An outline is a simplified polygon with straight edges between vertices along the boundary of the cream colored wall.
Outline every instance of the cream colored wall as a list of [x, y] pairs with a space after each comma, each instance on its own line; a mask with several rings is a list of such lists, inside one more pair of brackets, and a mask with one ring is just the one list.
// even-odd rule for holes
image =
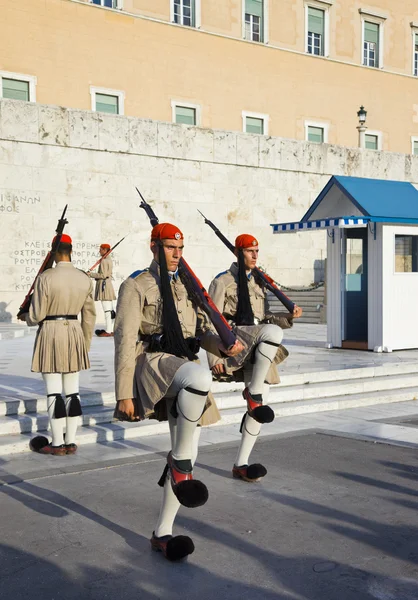
[[[125, 115], [171, 121], [171, 99], [201, 104], [203, 128], [242, 130], [242, 110], [268, 114], [270, 118], [269, 133], [276, 136], [305, 139], [304, 120], [322, 121], [329, 125], [329, 142], [347, 146], [357, 146], [356, 113], [361, 103], [368, 109], [368, 129], [383, 131], [383, 149], [410, 153], [410, 136], [418, 136], [417, 79], [375, 69], [365, 68], [273, 48], [269, 45], [255, 44], [207, 34], [197, 30], [134, 17], [121, 11], [104, 10], [91, 5], [65, 0], [50, 0], [46, 3], [36, 3], [31, 0], [20, 0], [18, 4], [0, 0], [0, 70], [37, 75], [37, 102], [90, 110], [90, 85], [125, 91]], [[345, 60], [360, 60], [360, 27], [357, 40], [350, 34], [352, 21], [359, 21], [358, 4], [347, 1], [335, 3], [331, 9], [341, 16], [341, 23], [333, 34], [339, 52], [345, 52]], [[270, 2], [270, 30], [279, 25], [288, 43], [304, 47], [304, 31], [300, 14], [304, 12], [303, 3], [284, 1], [280, 5], [298, 19], [298, 28], [285, 27], [276, 3]], [[202, 23], [211, 22], [213, 27], [220, 27], [224, 18], [236, 31], [240, 30], [240, 1], [226, 3], [216, 0], [212, 3], [202, 2]], [[389, 54], [393, 65], [401, 63], [402, 55], [411, 58], [405, 44], [397, 44], [401, 48]], [[412, 1], [402, 3], [411, 15], [404, 18], [403, 28], [412, 41], [409, 23], [414, 18]], [[155, 0], [153, 9], [161, 16], [169, 7], [169, 1]], [[385, 38], [395, 47], [395, 29], [389, 26], [389, 18], [385, 28]], [[387, 12], [395, 3], [381, 0], [378, 12]], [[132, 2], [143, 11], [146, 4], [145, 0], [125, 0], [125, 8]]]

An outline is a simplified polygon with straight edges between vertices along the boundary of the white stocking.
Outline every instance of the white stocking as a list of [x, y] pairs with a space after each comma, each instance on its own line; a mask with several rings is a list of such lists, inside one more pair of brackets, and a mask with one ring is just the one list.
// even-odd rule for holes
[[254, 395], [263, 393], [263, 386], [268, 372], [278, 349], [278, 346], [281, 342], [283, 338], [283, 330], [278, 326], [270, 324], [265, 324], [257, 340], [258, 344], [255, 351], [255, 362], [253, 367], [251, 381], [248, 387], [251, 394]]
[[66, 397], [66, 413], [67, 411], [66, 423], [65, 444], [75, 444], [76, 434], [79, 421], [79, 417], [70, 417], [68, 416], [71, 400], [70, 395], [79, 393], [79, 372], [72, 373], [67, 373], [63, 374], [63, 386]]
[[[249, 464], [249, 458], [261, 429], [261, 424], [247, 414], [245, 416], [242, 426], [241, 442], [238, 451], [235, 463], [236, 466], [243, 466]], [[270, 387], [268, 384], [264, 384], [263, 393], [263, 404], [267, 403]]]
[[113, 301], [102, 301], [102, 307], [104, 312], [105, 320], [105, 330], [108, 334], [113, 332], [114, 324], [114, 319], [112, 319], [112, 310], [114, 310], [114, 305]]
[[61, 446], [64, 442], [64, 431], [65, 419], [63, 418], [56, 419], [54, 415], [56, 395], [62, 394], [62, 375], [59, 373], [43, 373], [42, 376], [46, 386], [47, 398], [47, 409], [50, 423], [52, 438], [52, 446]]
[[[172, 535], [172, 531], [175, 518], [180, 507], [180, 504], [172, 489], [170, 479], [170, 475], [168, 472], [163, 489], [163, 498], [159, 516], [154, 532], [157, 537], [161, 537], [167, 535]], [[170, 410], [175, 399], [167, 400], [167, 407], [172, 447], [174, 447], [177, 432], [176, 419], [170, 414]], [[199, 439], [200, 435], [201, 427], [196, 427], [193, 438], [192, 461], [193, 466], [197, 456]]]

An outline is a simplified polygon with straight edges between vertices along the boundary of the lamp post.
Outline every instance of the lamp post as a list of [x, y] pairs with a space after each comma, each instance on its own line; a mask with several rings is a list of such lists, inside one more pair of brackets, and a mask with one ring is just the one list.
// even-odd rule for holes
[[357, 113], [358, 118], [359, 120], [359, 124], [357, 127], [357, 129], [359, 133], [359, 147], [364, 149], [365, 147], [365, 133], [367, 129], [366, 123], [367, 111], [365, 110], [363, 105], [361, 105], [360, 109]]

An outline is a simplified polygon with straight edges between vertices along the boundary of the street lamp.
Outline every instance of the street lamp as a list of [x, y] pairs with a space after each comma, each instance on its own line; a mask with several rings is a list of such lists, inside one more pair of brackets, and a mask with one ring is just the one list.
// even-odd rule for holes
[[358, 118], [359, 120], [359, 124], [357, 127], [357, 129], [359, 133], [359, 147], [361, 148], [365, 148], [365, 132], [367, 128], [368, 127], [364, 124], [366, 123], [367, 111], [365, 110], [363, 104], [362, 106], [361, 104], [360, 109], [357, 113]]

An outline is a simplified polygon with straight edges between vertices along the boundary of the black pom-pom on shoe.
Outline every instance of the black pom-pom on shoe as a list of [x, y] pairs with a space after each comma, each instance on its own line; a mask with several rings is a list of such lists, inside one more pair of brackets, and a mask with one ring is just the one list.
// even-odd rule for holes
[[247, 477], [250, 479], [259, 479], [266, 476], [267, 472], [267, 470], [263, 465], [258, 463], [250, 464], [247, 468]]
[[267, 469], [262, 465], [258, 463], [254, 463], [256, 464], [238, 466], [234, 465], [232, 472], [234, 478], [243, 480], [244, 481], [252, 483], [258, 482], [259, 480], [267, 474]]
[[158, 538], [154, 533], [150, 541], [152, 549], [158, 552], [162, 552], [165, 557], [166, 558], [171, 561], [178, 561], [183, 559], [192, 554], [195, 548], [194, 544], [191, 538], [187, 536], [181, 536], [183, 535], [175, 536], [168, 535]]
[[205, 484], [198, 480], [191, 479], [172, 485], [173, 491], [180, 503], [184, 506], [190, 508], [195, 508], [203, 505], [207, 502], [209, 495], [208, 490]]
[[48, 445], [49, 445], [49, 440], [44, 436], [42, 436], [38, 435], [31, 439], [29, 443], [30, 450], [34, 452], [38, 452], [39, 453], [41, 449]]
[[258, 422], [262, 424], [266, 423], [270, 423], [274, 420], [275, 416], [274, 412], [270, 406], [265, 406], [261, 405], [252, 410], [250, 416]]

